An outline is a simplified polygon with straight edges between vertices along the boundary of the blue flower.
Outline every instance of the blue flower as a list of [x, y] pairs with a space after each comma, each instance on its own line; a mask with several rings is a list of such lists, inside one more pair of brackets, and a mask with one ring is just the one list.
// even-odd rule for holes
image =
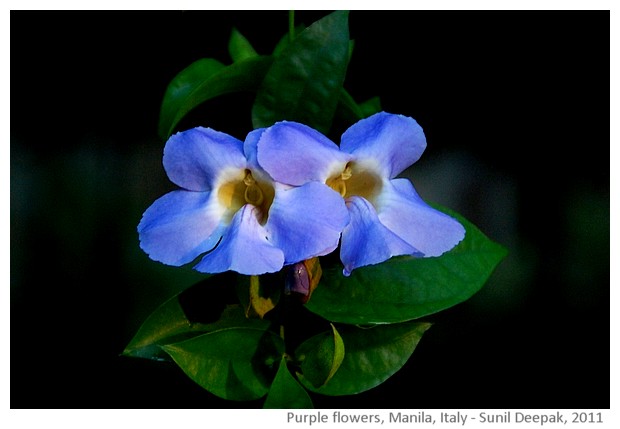
[[323, 183], [344, 197], [351, 219], [342, 232], [340, 256], [344, 266], [343, 274], [348, 275], [356, 268], [380, 263], [394, 256], [407, 255], [422, 257], [438, 256], [451, 249], [464, 238], [465, 230], [458, 221], [426, 204], [417, 193], [409, 180], [395, 177], [420, 158], [426, 147], [426, 140], [422, 129], [413, 118], [381, 112], [355, 123], [341, 137], [340, 148], [325, 136], [305, 125], [292, 122], [280, 122], [264, 133], [258, 144], [258, 162], [275, 180], [294, 186], [315, 182]]
[[332, 252], [338, 245], [341, 231], [348, 221], [348, 212], [341, 198], [322, 184], [310, 182], [295, 187], [275, 182], [257, 163], [256, 146], [265, 129], [252, 131], [243, 142], [229, 135], [206, 128], [199, 127], [171, 136], [164, 147], [163, 165], [170, 180], [181, 188], [170, 192], [159, 198], [145, 211], [138, 227], [141, 248], [154, 260], [174, 266], [181, 266], [202, 257], [193, 268], [201, 272], [215, 273], [232, 270], [248, 276], [279, 271], [283, 266]]

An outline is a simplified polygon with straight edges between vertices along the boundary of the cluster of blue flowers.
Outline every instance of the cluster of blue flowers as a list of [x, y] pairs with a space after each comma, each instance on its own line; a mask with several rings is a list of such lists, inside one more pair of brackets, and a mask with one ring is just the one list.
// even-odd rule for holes
[[344, 275], [349, 275], [355, 268], [380, 263], [394, 256], [409, 255], [421, 257], [438, 256], [452, 248], [464, 238], [465, 230], [457, 220], [431, 207], [422, 200], [408, 179], [396, 177], [420, 158], [426, 147], [426, 140], [420, 125], [413, 118], [381, 112], [355, 123], [342, 136], [339, 146], [317, 131], [300, 123], [285, 121], [249, 133], [244, 142], [224, 133], [200, 127], [178, 133], [170, 137], [164, 148], [163, 165], [170, 180], [181, 188], [159, 198], [145, 212], [138, 226], [141, 247], [153, 260], [180, 267], [201, 257], [194, 268], [200, 272], [215, 273], [232, 270], [248, 276], [280, 271], [284, 266], [333, 252], [339, 246]]

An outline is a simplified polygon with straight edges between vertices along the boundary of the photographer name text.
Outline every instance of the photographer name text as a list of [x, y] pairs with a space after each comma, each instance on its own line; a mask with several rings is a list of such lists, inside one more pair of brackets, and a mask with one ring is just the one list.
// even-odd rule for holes
[[457, 411], [453, 412], [433, 411], [405, 412], [384, 412], [375, 410], [371, 412], [351, 413], [340, 411], [325, 412], [321, 411], [308, 412], [296, 411], [287, 411], [286, 416], [286, 422], [290, 424], [313, 426], [329, 424], [360, 424], [377, 425], [390, 424], [436, 425], [434, 424], [465, 426], [476, 424], [505, 424], [510, 425], [521, 424], [542, 426], [576, 424], [600, 424], [604, 421], [602, 412], [573, 412], [565, 410], [549, 412], [527, 411], [479, 412], [471, 412]]

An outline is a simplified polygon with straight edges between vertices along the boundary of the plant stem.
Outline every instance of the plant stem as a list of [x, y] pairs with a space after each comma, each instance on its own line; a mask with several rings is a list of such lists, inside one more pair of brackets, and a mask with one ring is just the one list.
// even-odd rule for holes
[[289, 10], [288, 17], [289, 15], [289, 42], [292, 42], [295, 36], [295, 28], [294, 19], [295, 11], [293, 10]]

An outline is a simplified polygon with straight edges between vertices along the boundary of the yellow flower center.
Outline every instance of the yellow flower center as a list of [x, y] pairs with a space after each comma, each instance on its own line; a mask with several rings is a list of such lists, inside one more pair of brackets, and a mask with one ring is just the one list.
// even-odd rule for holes
[[353, 162], [349, 162], [341, 173], [331, 177], [326, 182], [326, 184], [340, 194], [345, 199], [352, 196], [360, 196], [371, 202], [374, 206], [376, 197], [379, 195], [382, 187], [382, 181], [380, 176], [368, 166]]
[[262, 190], [253, 177], [250, 171], [247, 171], [245, 177], [243, 181], [246, 186], [245, 190], [244, 195], [245, 202], [256, 206], [260, 206], [264, 200], [264, 196]]
[[230, 222], [237, 211], [246, 204], [250, 204], [258, 208], [258, 222], [264, 225], [267, 220], [269, 209], [273, 201], [275, 193], [273, 186], [270, 182], [263, 180], [257, 180], [249, 169], [246, 169], [238, 175], [232, 177], [219, 187], [218, 194], [219, 201], [225, 210], [223, 216], [226, 221]]

